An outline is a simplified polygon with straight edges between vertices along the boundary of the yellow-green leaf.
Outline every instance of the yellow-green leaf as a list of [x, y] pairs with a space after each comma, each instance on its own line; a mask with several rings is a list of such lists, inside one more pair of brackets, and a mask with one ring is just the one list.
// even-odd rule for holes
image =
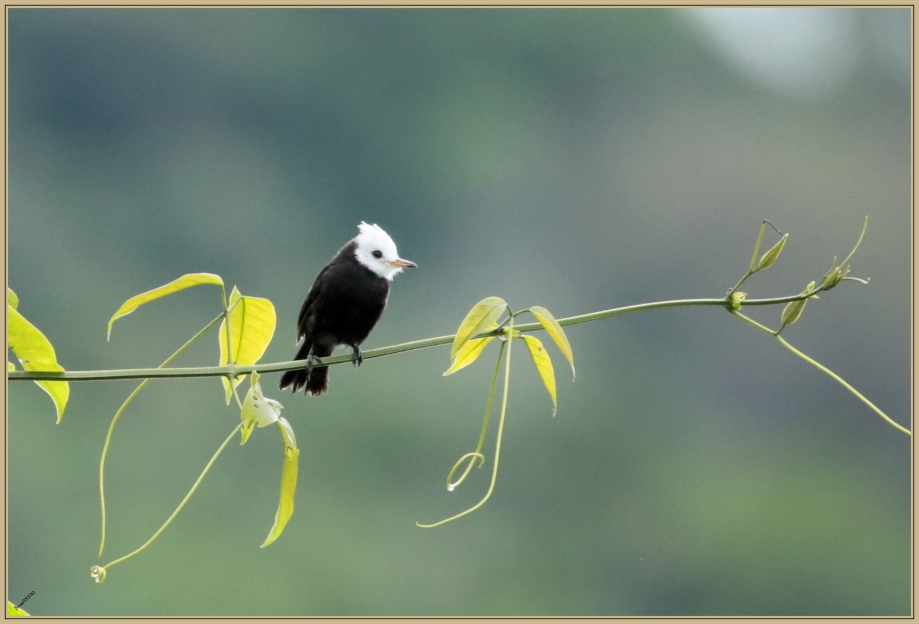
[[284, 458], [282, 473], [279, 505], [273, 525], [266, 540], [260, 547], [264, 548], [274, 542], [281, 534], [294, 511], [294, 505], [298, 468], [299, 450], [296, 445], [296, 440], [292, 429], [286, 419], [282, 417], [278, 421], [284, 443]]
[[[24, 370], [29, 371], [57, 371], [64, 372], [64, 368], [57, 362], [55, 352], [53, 347], [44, 334], [23, 317], [16, 309], [8, 305], [8, 318], [7, 322], [9, 346], [20, 361]], [[55, 404], [58, 424], [62, 419], [69, 397], [69, 384], [65, 381], [36, 381], [35, 383], [47, 393]]]
[[114, 321], [121, 317], [131, 313], [141, 305], [168, 295], [194, 286], [208, 284], [222, 285], [223, 281], [219, 276], [207, 273], [194, 273], [185, 275], [165, 285], [140, 294], [130, 298], [122, 305], [109, 321], [107, 339], [109, 339]]
[[8, 305], [14, 309], [18, 308], [18, 297], [12, 290], [8, 288]]
[[27, 612], [8, 601], [7, 616], [10, 617], [17, 617], [30, 616]]
[[498, 297], [487, 297], [476, 304], [466, 316], [460, 325], [454, 340], [451, 352], [451, 360], [455, 358], [462, 346], [471, 338], [482, 332], [492, 324], [496, 322], [507, 308], [506, 302]]
[[[230, 313], [230, 337], [232, 348], [232, 361], [239, 365], [253, 365], [261, 358], [272, 338], [276, 327], [276, 311], [270, 300], [256, 297], [242, 296], [235, 286], [229, 299], [229, 306], [236, 304]], [[221, 324], [218, 335], [220, 354], [219, 366], [228, 364], [228, 358], [226, 342], [227, 334], [224, 320]], [[232, 389], [226, 377], [220, 377], [226, 393], [226, 401], [229, 405], [232, 396]], [[233, 382], [235, 387], [243, 380], [244, 375], [238, 375]]]
[[524, 335], [522, 337], [527, 346], [536, 368], [553, 402], [553, 417], [557, 409], [557, 399], [556, 388], [553, 365], [549, 356], [540, 340], [532, 336]]
[[[460, 349], [454, 358], [451, 366], [442, 376], [447, 376], [454, 373], [471, 364], [476, 360], [484, 349], [495, 337], [486, 337], [486, 338], [467, 340]], [[492, 323], [487, 329], [493, 329], [497, 327], [498, 323]]]
[[575, 369], [573, 361], [573, 352], [569, 342], [561, 326], [551, 313], [545, 308], [541, 306], [534, 306], [530, 308], [531, 313], [537, 318], [547, 332], [557, 345], [570, 364], [572, 370], [573, 380], [575, 376]]
[[10, 371], [14, 371], [16, 370], [15, 366], [12, 362], [8, 361], [8, 372]]

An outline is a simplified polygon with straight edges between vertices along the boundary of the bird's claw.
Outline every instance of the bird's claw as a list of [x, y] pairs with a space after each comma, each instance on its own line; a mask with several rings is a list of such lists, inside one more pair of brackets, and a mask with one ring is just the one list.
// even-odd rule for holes
[[353, 346], [352, 357], [351, 359], [352, 363], [355, 367], [360, 366], [363, 360], [363, 355], [361, 351], [358, 346]]

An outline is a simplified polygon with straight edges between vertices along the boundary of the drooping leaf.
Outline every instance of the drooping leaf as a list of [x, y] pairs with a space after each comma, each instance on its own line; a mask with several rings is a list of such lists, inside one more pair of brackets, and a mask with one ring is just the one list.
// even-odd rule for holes
[[260, 547], [264, 548], [274, 542], [281, 534], [294, 511], [294, 503], [297, 480], [299, 452], [293, 430], [287, 420], [282, 417], [276, 421], [281, 431], [284, 444], [284, 458], [282, 473], [279, 505], [273, 525], [266, 540]]
[[[460, 349], [454, 358], [452, 364], [447, 371], [443, 373], [443, 377], [454, 373], [471, 364], [476, 360], [484, 349], [494, 338], [495, 336], [477, 339], [467, 340]], [[497, 327], [498, 323], [492, 323], [487, 329], [493, 329]]]
[[557, 345], [570, 364], [572, 370], [573, 380], [575, 376], [575, 369], [573, 361], [573, 352], [569, 342], [561, 326], [551, 313], [545, 308], [541, 306], [534, 306], [530, 308], [531, 313], [537, 318], [547, 332]]
[[[24, 370], [29, 371], [53, 371], [64, 372], [65, 370], [57, 361], [54, 348], [44, 334], [23, 317], [16, 309], [8, 305], [8, 317], [7, 321], [9, 346], [20, 361]], [[35, 381], [50, 397], [56, 406], [57, 422], [61, 422], [69, 397], [69, 384], [65, 381]]]
[[223, 281], [219, 276], [207, 273], [194, 273], [184, 275], [170, 283], [132, 297], [122, 305], [109, 321], [108, 326], [107, 341], [110, 337], [111, 330], [115, 320], [132, 312], [144, 304], [174, 293], [194, 286], [207, 284], [222, 285]]
[[[235, 286], [229, 299], [229, 306], [235, 306], [230, 313], [230, 337], [232, 348], [232, 361], [239, 365], [253, 365], [261, 358], [272, 338], [276, 327], [276, 315], [274, 306], [270, 300], [256, 297], [242, 296]], [[221, 324], [218, 335], [220, 353], [219, 366], [228, 364], [225, 320]], [[226, 377], [220, 377], [226, 393], [226, 403], [230, 402], [233, 390]], [[234, 386], [238, 386], [245, 376], [240, 374], [234, 381]]]
[[498, 297], [487, 297], [476, 304], [468, 313], [460, 325], [454, 340], [451, 351], [451, 361], [455, 357], [466, 341], [480, 333], [497, 321], [507, 308], [506, 302]]
[[532, 336], [524, 335], [522, 337], [527, 346], [536, 368], [553, 402], [553, 417], [557, 409], [557, 399], [556, 388], [553, 365], [549, 356], [540, 340]]
[[9, 287], [8, 289], [8, 305], [14, 309], [18, 308], [18, 301], [19, 303], [18, 297]]

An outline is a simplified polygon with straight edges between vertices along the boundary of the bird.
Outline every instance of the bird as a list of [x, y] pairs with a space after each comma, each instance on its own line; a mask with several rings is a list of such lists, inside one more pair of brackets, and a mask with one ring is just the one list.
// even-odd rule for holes
[[326, 266], [318, 274], [300, 310], [296, 328], [299, 347], [295, 360], [307, 360], [307, 367], [284, 372], [279, 383], [281, 391], [291, 386], [294, 393], [304, 387], [304, 393], [316, 396], [328, 391], [328, 367], [316, 365], [315, 358], [329, 357], [337, 346], [344, 346], [352, 348], [352, 363], [358, 367], [364, 359], [359, 345], [365, 340], [381, 316], [388, 300], [391, 280], [405, 268], [416, 268], [417, 264], [399, 257], [395, 243], [389, 235], [376, 224], [370, 225], [362, 221], [358, 227], [358, 235], [343, 246]]

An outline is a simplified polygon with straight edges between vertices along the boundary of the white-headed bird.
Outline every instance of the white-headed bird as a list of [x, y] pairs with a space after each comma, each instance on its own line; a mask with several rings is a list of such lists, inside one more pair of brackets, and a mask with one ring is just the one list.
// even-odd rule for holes
[[302, 387], [305, 393], [319, 395], [328, 390], [328, 366], [313, 366], [315, 357], [329, 357], [338, 345], [352, 348], [352, 362], [359, 366], [363, 359], [359, 346], [367, 337], [381, 316], [387, 302], [392, 278], [406, 267], [418, 267], [415, 263], [399, 258], [395, 243], [381, 227], [361, 222], [357, 236], [342, 247], [329, 263], [319, 272], [302, 306], [297, 323], [297, 340], [302, 342], [295, 359], [308, 360], [307, 368], [285, 371], [279, 383], [280, 390], [291, 386], [295, 393]]

